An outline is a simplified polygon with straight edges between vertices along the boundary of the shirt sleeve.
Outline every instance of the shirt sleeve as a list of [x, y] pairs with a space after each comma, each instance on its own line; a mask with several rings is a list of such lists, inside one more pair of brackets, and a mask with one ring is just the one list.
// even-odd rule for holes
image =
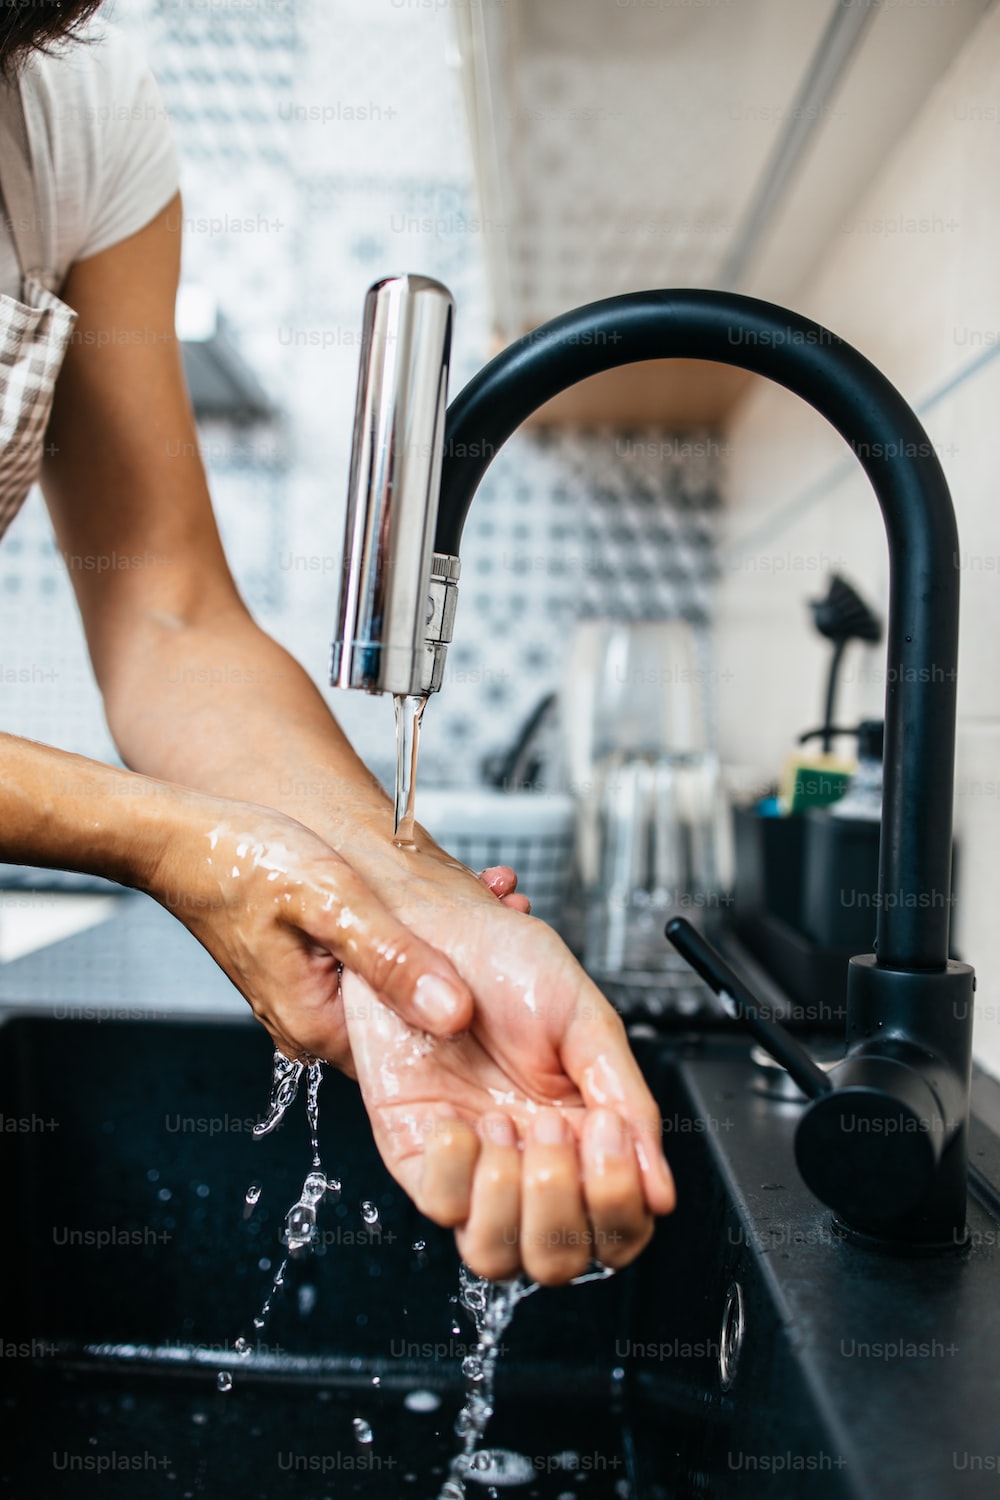
[[137, 232], [159, 213], [179, 189], [179, 167], [168, 114], [158, 86], [148, 65], [121, 34], [107, 28], [99, 39], [88, 45], [93, 54], [97, 141], [95, 183], [91, 213], [75, 259], [90, 257]]
[[47, 265], [57, 285], [74, 262], [97, 254], [140, 230], [163, 209], [178, 190], [179, 167], [166, 106], [148, 64], [124, 34], [103, 23], [93, 21], [79, 36], [47, 52], [33, 54], [25, 68], [22, 92], [29, 124], [38, 212], [45, 227]]

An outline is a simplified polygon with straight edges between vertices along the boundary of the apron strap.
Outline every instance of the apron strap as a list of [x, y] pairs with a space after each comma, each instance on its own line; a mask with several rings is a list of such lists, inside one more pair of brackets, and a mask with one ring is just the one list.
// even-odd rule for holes
[[20, 77], [3, 86], [0, 96], [0, 190], [3, 200], [3, 217], [12, 237], [23, 277], [33, 275], [41, 278], [44, 268], [44, 239], [31, 159], [31, 153]]

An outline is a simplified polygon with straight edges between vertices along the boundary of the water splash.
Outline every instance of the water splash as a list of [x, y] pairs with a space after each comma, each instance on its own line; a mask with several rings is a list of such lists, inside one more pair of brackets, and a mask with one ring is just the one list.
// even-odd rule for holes
[[285, 1257], [281, 1262], [273, 1280], [271, 1288], [259, 1312], [253, 1319], [253, 1326], [258, 1332], [264, 1329], [270, 1314], [274, 1297], [283, 1286], [289, 1258]]
[[539, 1287], [522, 1277], [507, 1281], [493, 1282], [477, 1276], [464, 1263], [460, 1269], [459, 1304], [473, 1317], [477, 1338], [476, 1349], [464, 1359], [462, 1369], [466, 1384], [465, 1402], [455, 1422], [455, 1432], [461, 1440], [461, 1449], [451, 1462], [448, 1475], [440, 1491], [439, 1500], [464, 1500], [466, 1493], [465, 1482], [477, 1461], [477, 1454], [493, 1411], [495, 1373], [503, 1336], [510, 1324], [519, 1303]]
[[[302, 1257], [317, 1248], [320, 1239], [317, 1217], [319, 1207], [325, 1199], [336, 1201], [342, 1190], [340, 1181], [323, 1173], [319, 1147], [319, 1091], [323, 1075], [323, 1063], [316, 1059], [290, 1060], [276, 1049], [273, 1057], [271, 1085], [267, 1116], [254, 1127], [253, 1135], [258, 1138], [275, 1130], [296, 1099], [303, 1074], [307, 1076], [306, 1109], [311, 1141], [312, 1169], [306, 1176], [298, 1199], [288, 1210], [279, 1238], [287, 1251], [274, 1276], [270, 1290], [253, 1322], [253, 1327], [259, 1334], [266, 1326], [275, 1296], [283, 1288], [290, 1259]], [[255, 1182], [247, 1189], [245, 1216], [249, 1216], [261, 1195], [261, 1185]], [[238, 1353], [244, 1358], [252, 1352], [249, 1342], [241, 1337], [234, 1343]], [[219, 1389], [224, 1373], [219, 1372]]]
[[304, 1061], [286, 1058], [281, 1052], [275, 1049], [273, 1057], [271, 1089], [267, 1116], [253, 1126], [253, 1137], [258, 1138], [271, 1132], [280, 1124], [289, 1107], [294, 1101], [305, 1065]]
[[310, 1064], [307, 1071], [307, 1097], [306, 1101], [307, 1119], [309, 1124], [313, 1166], [317, 1168], [321, 1166], [318, 1138], [319, 1108], [318, 1095], [322, 1077], [322, 1064], [317, 1061]]
[[288, 1211], [280, 1239], [287, 1246], [290, 1256], [294, 1256], [303, 1250], [313, 1249], [318, 1241], [317, 1209], [326, 1195], [328, 1184], [326, 1176], [320, 1171], [311, 1171], [305, 1178], [299, 1199]]
[[[477, 1338], [476, 1349], [463, 1360], [462, 1371], [465, 1381], [465, 1402], [455, 1422], [455, 1431], [463, 1445], [452, 1461], [437, 1500], [465, 1500], [467, 1479], [489, 1486], [523, 1484], [531, 1475], [515, 1478], [531, 1462], [520, 1455], [499, 1449], [485, 1450], [481, 1445], [493, 1412], [495, 1375], [503, 1338], [521, 1301], [540, 1289], [538, 1284], [521, 1276], [513, 1280], [494, 1282], [477, 1276], [463, 1263], [460, 1269], [459, 1305], [473, 1317]], [[611, 1277], [615, 1271], [594, 1261], [586, 1272], [572, 1279], [571, 1286]], [[460, 1331], [457, 1324], [452, 1326], [455, 1334]]]
[[414, 847], [414, 839], [416, 776], [421, 720], [428, 699], [426, 695], [410, 695], [394, 694], [396, 726], [396, 767], [394, 821], [394, 842], [400, 847]]

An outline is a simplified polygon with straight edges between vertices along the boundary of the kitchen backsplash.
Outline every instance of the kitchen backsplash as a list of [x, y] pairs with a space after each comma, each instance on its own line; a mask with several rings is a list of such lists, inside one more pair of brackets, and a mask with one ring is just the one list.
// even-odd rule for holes
[[[110, 12], [152, 59], [181, 153], [185, 278], [214, 292], [234, 341], [282, 414], [271, 426], [242, 430], [213, 421], [200, 434], [220, 524], [236, 577], [256, 617], [304, 662], [375, 770], [386, 772], [393, 744], [390, 704], [325, 687], [337, 587], [362, 303], [369, 282], [395, 270], [419, 271], [442, 279], [454, 293], [458, 310], [451, 390], [456, 391], [492, 352], [480, 230], [448, 9], [363, 0], [260, 0], [259, 4], [118, 0]], [[535, 702], [560, 685], [573, 620], [579, 616], [708, 618], [725, 445], [708, 435], [540, 429], [514, 438], [488, 473], [466, 528], [458, 621], [444, 689], [428, 712], [421, 762], [426, 783], [472, 785], [487, 753], [509, 742]], [[3, 632], [3, 728], [103, 758], [115, 758], [85, 654], [66, 567], [54, 548], [43, 506], [35, 494], [0, 549], [0, 628]]]

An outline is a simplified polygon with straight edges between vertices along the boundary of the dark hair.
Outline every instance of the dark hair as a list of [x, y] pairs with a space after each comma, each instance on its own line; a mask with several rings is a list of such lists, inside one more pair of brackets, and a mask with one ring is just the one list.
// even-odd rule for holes
[[69, 36], [93, 14], [102, 0], [0, 0], [0, 74], [9, 77], [32, 50], [44, 50], [47, 45]]

